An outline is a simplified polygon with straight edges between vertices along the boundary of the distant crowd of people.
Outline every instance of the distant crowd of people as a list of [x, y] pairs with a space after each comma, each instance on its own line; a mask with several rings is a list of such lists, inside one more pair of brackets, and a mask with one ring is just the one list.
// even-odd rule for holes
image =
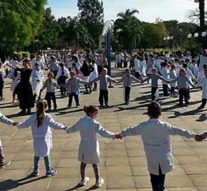
[[[124, 52], [116, 52], [114, 57], [115, 59], [113, 69], [125, 67], [126, 68], [120, 79], [114, 79], [108, 75], [109, 64], [104, 54], [93, 51], [81, 52], [50, 52], [46, 53], [32, 54], [30, 58], [25, 58], [19, 62], [15, 57], [6, 59], [5, 62], [0, 64], [0, 100], [3, 100], [4, 81], [6, 76], [11, 79], [12, 102], [17, 99], [21, 110], [20, 115], [30, 114], [36, 100], [40, 98], [44, 89], [46, 89], [46, 94], [45, 98], [48, 104], [48, 110], [52, 110], [52, 101], [53, 103], [53, 109], [57, 110], [58, 105], [56, 101], [56, 93], [58, 88], [63, 97], [68, 95], [68, 108], [72, 107], [73, 97], [77, 108], [80, 104], [79, 97], [81, 93], [81, 85], [85, 89], [84, 94], [90, 94], [99, 87], [99, 101], [100, 107], [109, 107], [108, 92], [108, 88], [112, 87], [112, 82], [117, 83], [123, 82], [124, 92], [124, 100], [125, 104], [129, 104], [130, 100], [130, 93], [133, 80], [142, 83], [146, 82], [151, 83], [151, 100], [158, 100], [160, 97], [160, 79], [162, 83], [163, 96], [179, 97], [179, 106], [189, 105], [190, 93], [190, 88], [198, 87], [202, 87], [202, 104], [197, 108], [201, 109], [205, 107], [207, 99], [207, 83], [205, 79], [207, 70], [207, 54], [204, 49], [201, 54], [193, 57], [189, 51], [183, 52], [179, 51], [171, 53], [167, 52], [138, 52], [131, 54]], [[99, 80], [99, 86], [96, 85]]]

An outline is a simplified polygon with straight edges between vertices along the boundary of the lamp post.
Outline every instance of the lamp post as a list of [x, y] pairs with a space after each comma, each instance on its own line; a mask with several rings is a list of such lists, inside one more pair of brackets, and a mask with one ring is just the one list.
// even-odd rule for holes
[[111, 75], [111, 35], [112, 29], [114, 25], [114, 22], [111, 20], [109, 20], [105, 22], [104, 25], [102, 33], [103, 37], [104, 35], [105, 43], [105, 53], [108, 63], [108, 74]]
[[169, 36], [169, 41], [170, 49], [172, 49], [173, 45], [173, 41], [174, 37], [173, 36]]
[[193, 37], [194, 35], [194, 38], [198, 38], [199, 37], [199, 33], [195, 32], [197, 33], [194, 33]]
[[165, 49], [167, 46], [167, 42], [166, 44], [167, 38], [168, 37], [163, 37]]
[[120, 45], [122, 41], [121, 35], [120, 34], [123, 30], [120, 28], [116, 30], [117, 37], [118, 43], [118, 49], [121, 49], [121, 46]]
[[167, 36], [162, 39], [166, 42], [165, 45], [167, 48], [172, 48], [172, 40], [175, 38], [172, 36]]

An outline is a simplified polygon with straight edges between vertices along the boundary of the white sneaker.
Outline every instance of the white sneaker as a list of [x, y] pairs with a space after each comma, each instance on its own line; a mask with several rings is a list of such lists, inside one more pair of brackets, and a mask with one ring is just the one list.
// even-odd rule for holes
[[89, 177], [85, 177], [85, 179], [80, 181], [79, 185], [81, 186], [85, 186], [89, 181], [90, 180]]
[[95, 187], [100, 188], [104, 183], [104, 179], [103, 178], [99, 178], [98, 182], [95, 183]]

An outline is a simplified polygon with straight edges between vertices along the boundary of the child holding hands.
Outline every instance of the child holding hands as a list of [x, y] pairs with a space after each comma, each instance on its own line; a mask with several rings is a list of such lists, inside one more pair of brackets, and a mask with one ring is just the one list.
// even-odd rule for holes
[[99, 89], [100, 87], [99, 100], [100, 105], [101, 109], [103, 107], [103, 103], [105, 102], [105, 106], [108, 107], [109, 107], [108, 102], [108, 82], [111, 83], [111, 81], [115, 83], [118, 82], [112, 78], [108, 75], [107, 76], [107, 71], [109, 71], [105, 68], [103, 68], [100, 75], [96, 78], [93, 80], [89, 82], [91, 84], [97, 81], [100, 81], [100, 85]]
[[65, 126], [62, 124], [54, 121], [54, 120], [49, 114], [45, 113], [45, 111], [47, 107], [47, 103], [45, 100], [41, 100], [36, 104], [37, 109], [36, 113], [32, 115], [26, 120], [22, 122], [17, 125], [18, 128], [25, 128], [31, 126], [33, 140], [34, 156], [34, 167], [33, 171], [30, 176], [34, 176], [35, 177], [39, 175], [39, 161], [40, 157], [44, 157], [44, 159], [46, 170], [46, 176], [54, 176], [57, 172], [56, 170], [51, 167], [50, 158], [50, 150], [52, 147], [52, 133], [51, 128], [58, 129], [65, 129]]
[[49, 72], [47, 75], [47, 79], [44, 84], [41, 90], [40, 91], [40, 96], [42, 92], [46, 87], [46, 93], [45, 98], [47, 101], [48, 107], [48, 111], [51, 111], [51, 99], [53, 102], [54, 109], [56, 112], [57, 106], [55, 92], [57, 87], [58, 87], [57, 81], [54, 79], [54, 75], [53, 72]]
[[[0, 168], [1, 168], [10, 164], [10, 161], [6, 161], [4, 156], [2, 144], [1, 139], [0, 140]], [[0, 114], [0, 122], [5, 123], [3, 124], [13, 125], [14, 125], [14, 126], [18, 124], [19, 123], [8, 118], [4, 115], [1, 113]]]
[[116, 82], [118, 83], [122, 81], [123, 81], [124, 91], [124, 96], [125, 104], [128, 105], [129, 103], [130, 98], [130, 94], [132, 83], [133, 80], [139, 82], [141, 81], [132, 75], [131, 74], [130, 69], [126, 69], [124, 74], [122, 78]]
[[79, 147], [78, 159], [81, 163], [80, 166], [81, 180], [79, 184], [81, 186], [83, 186], [87, 184], [89, 180], [89, 178], [85, 176], [85, 169], [87, 164], [92, 164], [96, 180], [95, 186], [97, 187], [101, 187], [102, 186], [104, 182], [103, 178], [100, 177], [99, 166], [98, 166], [100, 155], [99, 143], [97, 137], [98, 134], [104, 137], [111, 138], [116, 138], [115, 134], [103, 128], [101, 124], [97, 121], [95, 119], [98, 113], [98, 108], [95, 106], [89, 105], [91, 106], [85, 106], [83, 111], [87, 114], [72, 126], [66, 129], [67, 134], [68, 133], [73, 133], [79, 131], [81, 139], [81, 141]]
[[[178, 128], [158, 119], [161, 115], [161, 107], [158, 102], [153, 102], [148, 105], [148, 112], [149, 120], [142, 122], [135, 126], [127, 128], [121, 131], [119, 138], [125, 137], [126, 136], [130, 136], [141, 135], [147, 160], [148, 166], [148, 170], [150, 174], [153, 191], [165, 191], [165, 174], [169, 172], [174, 169], [173, 163], [172, 148], [170, 140], [170, 135], [179, 135], [188, 138], [194, 138], [198, 141], [201, 141], [201, 136], [197, 135], [194, 133], [184, 129]], [[115, 137], [118, 138], [118, 136]]]

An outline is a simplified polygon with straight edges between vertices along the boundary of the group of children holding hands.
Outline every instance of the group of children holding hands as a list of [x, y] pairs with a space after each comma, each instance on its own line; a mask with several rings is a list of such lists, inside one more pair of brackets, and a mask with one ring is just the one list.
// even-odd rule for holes
[[[134, 81], [142, 83], [151, 81], [151, 100], [156, 102], [159, 98], [159, 80], [163, 81], [162, 82], [163, 95], [166, 96], [170, 95], [173, 97], [179, 97], [179, 106], [183, 107], [185, 102], [186, 107], [189, 103], [190, 95], [190, 88], [202, 86], [202, 104], [197, 108], [200, 109], [204, 108], [207, 100], [207, 82], [206, 78], [207, 74], [204, 68], [204, 73], [202, 77], [197, 80], [196, 84], [193, 83], [190, 76], [188, 74], [188, 68], [185, 68], [185, 63], [178, 65], [173, 64], [169, 66], [164, 61], [161, 65], [162, 67], [158, 69], [152, 66], [152, 68], [150, 69], [146, 78], [140, 74], [138, 78], [131, 74], [131, 70], [127, 68], [124, 72], [122, 79], [116, 80], [107, 74], [108, 73], [107, 68], [102, 68], [100, 75], [99, 75], [92, 79], [84, 81], [84, 79], [82, 79], [73, 71], [71, 71], [69, 77], [64, 84], [64, 88], [67, 89], [68, 95], [68, 108], [72, 108], [73, 97], [75, 101], [76, 107], [80, 107], [80, 85], [81, 83], [89, 87], [94, 83], [95, 85], [99, 80], [99, 102], [100, 108], [109, 107], [109, 101], [108, 97], [109, 93], [109, 88], [108, 84], [114, 83], [118, 83], [122, 82], [124, 89], [124, 103], [128, 106], [130, 99], [130, 94], [133, 80]], [[49, 112], [52, 106], [51, 103], [52, 100], [54, 107], [53, 105], [55, 111], [57, 108], [57, 106], [55, 93], [58, 86], [57, 82], [54, 78], [53, 72], [48, 72], [47, 79], [44, 84], [40, 91], [40, 97], [42, 92], [46, 87], [46, 94], [45, 98], [47, 101], [48, 107]], [[176, 92], [176, 88], [179, 90]]]
[[[78, 158], [80, 162], [80, 174], [81, 178], [79, 186], [83, 186], [88, 183], [89, 179], [85, 174], [85, 169], [88, 164], [92, 164], [96, 180], [95, 185], [97, 187], [101, 187], [105, 181], [101, 178], [99, 169], [100, 155], [100, 149], [97, 135], [108, 138], [115, 139], [122, 139], [123, 137], [140, 135], [143, 142], [147, 160], [148, 170], [150, 174], [153, 191], [161, 190], [165, 190], [165, 174], [174, 169], [173, 163], [172, 148], [170, 140], [170, 135], [179, 135], [188, 138], [193, 138], [197, 141], [203, 141], [207, 136], [207, 132], [199, 135], [187, 130], [173, 126], [166, 122], [160, 120], [161, 112], [161, 105], [157, 102], [151, 102], [148, 106], [148, 110], [147, 112], [149, 119], [131, 127], [124, 129], [119, 133], [117, 134], [107, 130], [95, 119], [99, 111], [98, 107], [90, 105], [88, 106], [84, 106], [84, 111], [86, 115], [78, 120], [75, 124], [70, 127], [68, 127], [54, 120], [51, 115], [46, 113], [47, 103], [45, 100], [39, 100], [36, 105], [36, 112], [30, 116], [23, 122], [18, 122], [10, 120], [2, 114], [0, 116], [0, 121], [7, 124], [15, 125], [19, 128], [31, 127], [33, 140], [34, 156], [34, 164], [33, 171], [30, 175], [31, 177], [35, 177], [39, 175], [39, 163], [40, 157], [44, 157], [46, 172], [46, 176], [53, 176], [58, 172], [52, 168], [50, 160], [50, 151], [52, 147], [52, 133], [51, 129], [60, 129], [64, 130], [69, 134], [79, 131], [81, 140], [79, 145]], [[0, 166], [3, 167], [9, 164], [4, 158], [2, 147], [0, 145]]]

